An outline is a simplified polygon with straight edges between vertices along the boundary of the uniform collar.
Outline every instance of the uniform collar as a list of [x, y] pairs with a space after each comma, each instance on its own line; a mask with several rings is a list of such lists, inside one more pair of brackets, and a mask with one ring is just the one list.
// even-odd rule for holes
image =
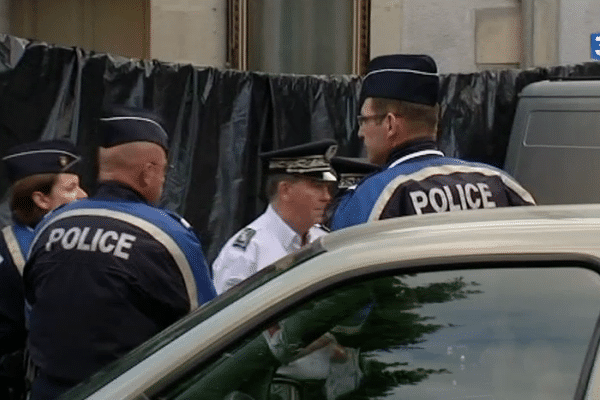
[[138, 192], [129, 186], [120, 182], [114, 181], [107, 181], [99, 184], [98, 189], [94, 197], [103, 199], [112, 200], [116, 199], [119, 200], [131, 201], [140, 202], [144, 203], [149, 204], [147, 200]]
[[289, 226], [279, 215], [273, 207], [269, 203], [269, 205], [265, 213], [268, 217], [271, 223], [271, 228], [274, 233], [286, 250], [290, 251], [300, 249], [302, 241], [300, 235]]
[[436, 143], [430, 139], [417, 139], [404, 144], [393, 149], [389, 156], [386, 168], [390, 168], [410, 159], [418, 158], [419, 157], [435, 155], [444, 157], [444, 155], [437, 147]]
[[37, 221], [32, 225], [28, 225], [22, 222], [13, 211], [11, 214], [12, 224], [14, 227], [18, 227], [24, 229], [28, 229], [32, 231], [33, 231], [35, 227], [43, 218], [43, 216]]
[[12, 219], [14, 220], [14, 222], [12, 225], [14, 230], [18, 230], [25, 231], [33, 232], [35, 228], [28, 225], [22, 223], [16, 219]]

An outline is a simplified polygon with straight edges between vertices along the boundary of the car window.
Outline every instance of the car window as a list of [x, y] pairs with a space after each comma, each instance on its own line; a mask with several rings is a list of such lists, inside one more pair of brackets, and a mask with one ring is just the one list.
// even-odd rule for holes
[[158, 399], [357, 399], [473, 399], [556, 399], [573, 398], [600, 312], [600, 279], [595, 271], [572, 266], [527, 268], [523, 266], [514, 268], [472, 269], [374, 277], [337, 287], [290, 310], [275, 322], [267, 321], [260, 332], [255, 332], [206, 365], [197, 368], [154, 397]]
[[121, 358], [110, 364], [64, 395], [65, 398], [85, 398], [111, 382], [162, 348], [177, 340], [180, 336], [222, 310], [231, 304], [288, 270], [316, 256], [325, 252], [319, 238], [302, 249], [286, 256], [269, 265], [199, 308], [156, 335]]

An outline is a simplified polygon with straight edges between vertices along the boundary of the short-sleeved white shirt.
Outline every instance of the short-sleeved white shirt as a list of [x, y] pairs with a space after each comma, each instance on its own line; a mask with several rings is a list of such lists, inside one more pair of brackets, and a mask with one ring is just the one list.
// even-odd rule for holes
[[[300, 236], [284, 222], [270, 204], [266, 211], [255, 220], [235, 234], [225, 245], [212, 265], [214, 286], [219, 294], [245, 279], [284, 256], [300, 249], [302, 241]], [[317, 238], [328, 233], [318, 226], [312, 226], [308, 233], [308, 242], [312, 242]]]

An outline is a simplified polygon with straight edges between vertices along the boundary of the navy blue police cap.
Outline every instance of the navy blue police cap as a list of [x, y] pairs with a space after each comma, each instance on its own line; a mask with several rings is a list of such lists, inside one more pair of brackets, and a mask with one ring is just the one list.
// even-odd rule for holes
[[107, 148], [131, 142], [151, 142], [159, 145], [168, 151], [168, 144], [169, 138], [161, 118], [156, 114], [144, 109], [139, 109], [124, 107], [115, 107], [108, 111], [99, 121], [100, 142], [100, 146]]
[[40, 141], [21, 144], [10, 148], [7, 153], [2, 159], [6, 167], [9, 180], [12, 184], [21, 179], [34, 175], [48, 173], [62, 173], [66, 172], [79, 174], [75, 167], [81, 159], [81, 155], [70, 141], [59, 139], [55, 140]]
[[336, 156], [331, 159], [331, 163], [333, 168], [337, 174], [338, 180], [338, 189], [346, 189], [354, 186], [360, 182], [365, 177], [380, 170], [380, 166], [371, 163], [363, 159], [347, 157]]
[[428, 105], [434, 105], [438, 102], [439, 78], [435, 61], [428, 55], [395, 54], [375, 57], [369, 64], [367, 73], [362, 82], [360, 101], [361, 105], [367, 97], [392, 99]]
[[261, 159], [267, 164], [267, 174], [288, 174], [304, 176], [324, 181], [336, 182], [335, 172], [332, 167], [330, 161], [337, 151], [337, 142], [331, 138], [319, 141], [295, 146], [263, 153], [260, 154]]

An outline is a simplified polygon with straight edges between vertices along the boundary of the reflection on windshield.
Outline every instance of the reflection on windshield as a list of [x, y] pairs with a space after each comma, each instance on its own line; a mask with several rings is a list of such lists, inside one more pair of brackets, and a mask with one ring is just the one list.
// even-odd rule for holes
[[[404, 354], [409, 365], [425, 368], [445, 368], [451, 373], [444, 376], [432, 376], [419, 387], [396, 386], [389, 397], [429, 399], [450, 398], [529, 399], [561, 399], [573, 397], [586, 354], [600, 310], [600, 282], [597, 274], [587, 270], [571, 268], [556, 269], [486, 270], [467, 271], [463, 275], [478, 283], [481, 294], [450, 304], [428, 304], [421, 307], [420, 314], [433, 316], [444, 328], [424, 336], [424, 341], [419, 348]], [[418, 284], [434, 277], [423, 274], [405, 282], [410, 285]], [[392, 354], [374, 351], [371, 356], [389, 363]], [[435, 274], [435, 279], [453, 276], [451, 272]], [[396, 352], [393, 362], [400, 360]]]
[[536, 268], [532, 269], [498, 269], [451, 271], [382, 277], [338, 288], [289, 312], [286, 316], [230, 351], [210, 366], [194, 373], [162, 398], [224, 399], [228, 396], [249, 399], [286, 399], [280, 383], [270, 386], [275, 381], [293, 382], [303, 399], [464, 399], [561, 399], [572, 398], [600, 309], [600, 280], [595, 272], [578, 268]]

